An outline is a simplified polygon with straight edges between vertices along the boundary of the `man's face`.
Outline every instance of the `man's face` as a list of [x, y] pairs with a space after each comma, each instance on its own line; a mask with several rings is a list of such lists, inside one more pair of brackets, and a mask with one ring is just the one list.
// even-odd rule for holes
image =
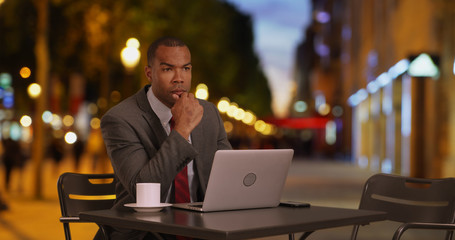
[[156, 51], [155, 57], [152, 61], [151, 66], [146, 66], [145, 71], [146, 75], [152, 85], [154, 95], [165, 105], [170, 108], [173, 106], [182, 93], [189, 91], [191, 86], [191, 71], [192, 67], [191, 62], [191, 55], [189, 50], [186, 46], [180, 47], [173, 47], [159, 46]]

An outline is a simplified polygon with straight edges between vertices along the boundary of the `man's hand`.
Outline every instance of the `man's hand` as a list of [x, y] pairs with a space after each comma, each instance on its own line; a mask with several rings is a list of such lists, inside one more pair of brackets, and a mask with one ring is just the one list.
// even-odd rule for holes
[[201, 120], [203, 115], [203, 107], [199, 103], [192, 93], [185, 93], [187, 92], [181, 94], [174, 105], [171, 110], [175, 123], [174, 131], [175, 130], [186, 139], [189, 139], [189, 135], [198, 124]]

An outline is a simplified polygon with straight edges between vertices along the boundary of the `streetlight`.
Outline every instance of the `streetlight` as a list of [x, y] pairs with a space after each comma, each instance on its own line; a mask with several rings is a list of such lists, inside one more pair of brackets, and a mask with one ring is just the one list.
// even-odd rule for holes
[[132, 81], [134, 68], [136, 67], [139, 62], [141, 54], [140, 53], [139, 49], [138, 49], [140, 45], [139, 41], [135, 38], [129, 38], [126, 43], [126, 47], [123, 48], [120, 54], [121, 59], [122, 63], [125, 68], [127, 72], [127, 78], [125, 82], [124, 83], [124, 87], [125, 93], [128, 97], [131, 93], [131, 85], [132, 87], [131, 81], [127, 81], [131, 79]]
[[122, 63], [127, 70], [127, 71], [131, 71], [136, 67], [139, 62], [140, 58], [141, 55], [139, 50], [138, 49], [140, 45], [139, 41], [135, 38], [129, 38], [126, 43], [126, 47], [123, 48], [121, 52], [121, 59]]

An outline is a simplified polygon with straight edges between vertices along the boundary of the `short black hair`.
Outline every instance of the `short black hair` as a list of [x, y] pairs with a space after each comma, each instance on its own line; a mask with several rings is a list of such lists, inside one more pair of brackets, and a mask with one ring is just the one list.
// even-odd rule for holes
[[181, 47], [188, 46], [180, 39], [175, 37], [165, 36], [154, 41], [149, 47], [147, 53], [147, 63], [151, 66], [151, 62], [154, 58], [157, 50], [159, 46], [174, 47]]

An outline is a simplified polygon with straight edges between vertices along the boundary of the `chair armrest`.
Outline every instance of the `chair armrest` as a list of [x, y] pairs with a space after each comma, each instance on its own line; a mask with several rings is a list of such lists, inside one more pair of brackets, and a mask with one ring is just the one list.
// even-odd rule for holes
[[79, 219], [81, 218], [73, 216], [71, 217], [60, 217], [60, 222], [65, 223], [77, 222], [82, 223], [88, 223], [88, 221], [83, 221]]
[[67, 223], [74, 222], [80, 222], [80, 218], [78, 217], [60, 217], [60, 222], [64, 223], [69, 222]]
[[404, 232], [409, 229], [427, 229], [442, 230], [446, 230], [451, 231], [455, 230], [455, 224], [432, 223], [405, 223], [401, 225], [400, 225], [395, 232], [394, 237], [393, 235], [393, 240], [397, 240], [400, 239]]

